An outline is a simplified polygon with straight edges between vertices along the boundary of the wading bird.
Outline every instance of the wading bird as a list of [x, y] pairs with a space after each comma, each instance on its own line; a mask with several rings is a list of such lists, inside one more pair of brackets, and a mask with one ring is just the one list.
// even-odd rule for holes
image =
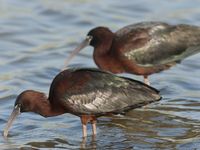
[[114, 33], [106, 27], [97, 27], [89, 31], [86, 38], [72, 53], [65, 62], [65, 66], [67, 65], [74, 55], [76, 55], [80, 50], [89, 45], [94, 47], [93, 57], [96, 64], [100, 69], [112, 72], [113, 73], [122, 73], [124, 72], [144, 76], [144, 81], [146, 84], [150, 84], [148, 78], [149, 75], [165, 70], [176, 64], [181, 62], [185, 58], [191, 55], [198, 53], [200, 50], [200, 27], [196, 26], [182, 24], [174, 25], [170, 25], [166, 23], [158, 22], [143, 22], [135, 24], [129, 25], [119, 30]]
[[4, 130], [3, 136], [7, 137], [8, 131], [16, 117], [21, 113], [26, 112], [34, 112], [42, 116], [46, 117], [50, 117], [60, 115], [66, 113], [70, 113], [80, 117], [82, 124], [83, 133], [83, 137], [87, 137], [87, 123], [92, 123], [93, 135], [97, 134], [96, 133], [96, 121], [97, 117], [106, 115], [123, 113], [131, 109], [140, 107], [148, 104], [152, 102], [160, 100], [161, 98], [157, 90], [147, 85], [135, 80], [127, 78], [117, 76], [113, 74], [95, 69], [84, 68], [80, 69], [71, 69], [65, 70], [58, 74], [54, 79], [50, 87], [49, 95], [48, 99], [44, 93], [32, 90], [27, 90], [21, 93], [17, 98], [15, 102], [14, 109]]

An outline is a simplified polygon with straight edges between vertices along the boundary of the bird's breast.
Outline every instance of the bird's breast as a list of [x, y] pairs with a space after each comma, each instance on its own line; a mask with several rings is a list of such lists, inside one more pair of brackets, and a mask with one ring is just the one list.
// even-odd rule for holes
[[94, 53], [94, 60], [96, 64], [100, 69], [114, 73], [121, 73], [125, 71], [122, 64], [120, 60], [116, 54], [112, 54], [96, 55]]

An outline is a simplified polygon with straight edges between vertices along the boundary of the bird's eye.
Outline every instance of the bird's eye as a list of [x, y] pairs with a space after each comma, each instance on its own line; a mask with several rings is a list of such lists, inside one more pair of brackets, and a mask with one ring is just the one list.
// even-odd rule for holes
[[91, 41], [93, 37], [89, 35], [87, 35], [86, 38], [87, 41], [90, 42], [91, 42]]
[[21, 104], [16, 104], [18, 105], [15, 105], [14, 109], [15, 107], [15, 109], [21, 106], [19, 105]]
[[21, 111], [21, 104], [16, 104], [14, 108], [15, 109], [19, 109], [17, 110]]

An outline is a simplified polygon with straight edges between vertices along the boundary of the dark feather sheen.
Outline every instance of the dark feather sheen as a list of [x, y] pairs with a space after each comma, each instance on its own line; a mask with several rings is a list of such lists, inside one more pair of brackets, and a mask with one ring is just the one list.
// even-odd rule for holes
[[[53, 95], [49, 95], [49, 99], [51, 103], [59, 103], [55, 100], [60, 100], [59, 102], [61, 106], [68, 110], [75, 115], [88, 114], [102, 115], [108, 113], [121, 113], [135, 107], [140, 107], [154, 101], [160, 100], [161, 97], [159, 96], [158, 91], [153, 88], [135, 80], [116, 76], [110, 73], [102, 71], [95, 69], [89, 69], [83, 68], [85, 69], [70, 70], [66, 70], [57, 75], [54, 80], [51, 86], [58, 87], [63, 87], [58, 89], [54, 88], [50, 88], [50, 93]], [[54, 95], [54, 97], [51, 96]]]
[[[175, 62], [179, 62], [183, 59], [191, 55], [198, 53], [200, 50], [200, 27], [189, 25], [185, 25], [181, 24], [177, 25], [170, 25], [165, 23], [157, 22], [144, 22], [125, 27], [116, 32], [116, 37], [113, 44], [116, 46], [111, 49], [113, 50], [117, 49], [121, 51], [124, 51], [123, 56], [127, 58], [132, 61], [138, 65], [145, 67], [152, 67], [157, 65], [161, 65], [168, 64]], [[121, 43], [120, 47], [117, 43]], [[124, 59], [126, 58], [121, 57]]]

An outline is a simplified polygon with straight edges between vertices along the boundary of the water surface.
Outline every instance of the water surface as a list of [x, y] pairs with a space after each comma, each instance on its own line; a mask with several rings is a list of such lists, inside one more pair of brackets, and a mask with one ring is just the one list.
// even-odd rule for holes
[[[176, 0], [172, 1], [146, 0], [135, 1], [107, 0], [96, 1], [90, 0], [62, 0], [58, 1], [48, 0], [0, 0], [0, 133], [2, 131], [12, 110], [15, 99], [18, 94], [24, 90], [29, 89], [39, 90], [48, 94], [49, 87], [53, 78], [60, 70], [63, 66], [65, 59], [75, 47], [85, 36], [90, 29], [96, 26], [102, 25], [107, 26], [114, 31], [126, 25], [142, 21], [163, 21], [171, 23], [184, 23], [198, 25], [200, 24], [200, 1]], [[147, 107], [130, 111], [126, 116], [116, 116], [99, 118], [96, 138], [90, 136], [85, 140], [81, 139], [82, 133], [81, 124], [78, 117], [68, 114], [51, 118], [46, 118], [30, 113], [20, 115], [12, 127], [7, 140], [0, 136], [0, 149], [92, 149], [178, 149], [183, 150], [200, 149], [200, 81], [199, 77], [200, 73], [200, 53], [185, 60], [180, 64], [167, 71], [150, 76], [151, 81], [153, 86], [160, 90], [163, 97], [162, 101], [152, 104]], [[81, 54], [74, 58], [71, 64], [93, 67], [96, 67], [92, 58], [92, 48], [86, 48]], [[142, 78], [134, 75], [126, 75], [138, 80], [142, 80]], [[89, 135], [91, 134], [91, 129], [89, 125]]]

